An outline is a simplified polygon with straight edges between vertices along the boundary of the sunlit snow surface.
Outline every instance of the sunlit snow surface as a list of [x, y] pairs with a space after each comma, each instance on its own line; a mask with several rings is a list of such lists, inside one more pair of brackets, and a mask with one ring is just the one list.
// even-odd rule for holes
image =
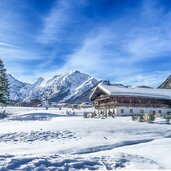
[[[65, 113], [72, 109], [61, 109], [63, 110], [52, 109], [46, 110], [38, 108], [5, 108], [1, 109], [11, 114], [8, 119], [0, 120], [0, 170], [29, 170], [27, 171], [36, 170], [101, 170], [124, 169], [171, 169], [171, 125], [167, 125], [164, 121], [159, 119], [154, 124], [141, 123], [132, 121], [130, 117], [122, 117], [103, 119], [84, 119], [82, 116], [84, 110], [75, 110], [75, 112], [71, 111], [69, 115]], [[93, 109], [84, 109], [88, 111]]]

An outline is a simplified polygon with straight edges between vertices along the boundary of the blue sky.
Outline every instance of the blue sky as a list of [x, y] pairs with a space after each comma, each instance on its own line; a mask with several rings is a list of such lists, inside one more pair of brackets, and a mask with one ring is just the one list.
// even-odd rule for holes
[[57, 74], [69, 72], [76, 69], [89, 74], [99, 79], [107, 79], [118, 83], [142, 85], [143, 84], [156, 86], [162, 82], [171, 72], [171, 0], [76, 0], [0, 0], [0, 56], [4, 61], [9, 73], [10, 73], [20, 80], [28, 82], [34, 81], [38, 76], [50, 77]]

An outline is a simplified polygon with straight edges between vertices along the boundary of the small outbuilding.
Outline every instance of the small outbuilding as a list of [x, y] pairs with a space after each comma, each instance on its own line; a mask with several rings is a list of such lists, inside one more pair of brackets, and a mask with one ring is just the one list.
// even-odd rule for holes
[[92, 108], [93, 106], [94, 105], [90, 102], [84, 102], [80, 104], [80, 108]]

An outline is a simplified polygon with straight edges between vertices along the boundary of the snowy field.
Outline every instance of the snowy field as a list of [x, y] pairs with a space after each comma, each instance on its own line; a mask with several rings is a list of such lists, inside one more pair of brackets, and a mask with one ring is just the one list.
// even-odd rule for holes
[[[84, 119], [82, 116], [84, 110], [75, 110], [74, 113], [67, 109], [59, 110], [55, 109], [44, 110], [40, 108], [21, 108], [11, 107], [2, 109], [11, 114], [8, 119], [0, 120], [0, 171], [13, 170], [23, 170], [30, 171], [37, 170], [42, 171], [59, 170], [101, 170], [124, 169], [171, 169], [171, 125], [164, 124], [164, 122], [160, 120], [153, 124], [143, 123], [132, 121], [130, 117], [122, 117], [102, 119]], [[85, 111], [91, 111], [94, 109], [85, 109]], [[66, 114], [66, 110], [70, 112], [70, 114]]]

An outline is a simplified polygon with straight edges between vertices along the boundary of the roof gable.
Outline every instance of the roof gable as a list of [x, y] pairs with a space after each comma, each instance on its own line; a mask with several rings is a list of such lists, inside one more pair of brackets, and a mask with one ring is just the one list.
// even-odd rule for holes
[[100, 83], [93, 92], [90, 97], [90, 100], [94, 100], [97, 96], [98, 93], [105, 93], [106, 95], [113, 96], [133, 96], [142, 97], [155, 98], [166, 99], [170, 99], [171, 101], [171, 89], [165, 89], [147, 88], [138, 88], [128, 87], [124, 87], [109, 85], [105, 85]]
[[92, 100], [92, 101], [96, 98], [101, 95], [110, 95], [108, 91], [106, 90], [101, 89], [101, 87], [97, 86], [94, 90], [90, 96], [90, 100]]

